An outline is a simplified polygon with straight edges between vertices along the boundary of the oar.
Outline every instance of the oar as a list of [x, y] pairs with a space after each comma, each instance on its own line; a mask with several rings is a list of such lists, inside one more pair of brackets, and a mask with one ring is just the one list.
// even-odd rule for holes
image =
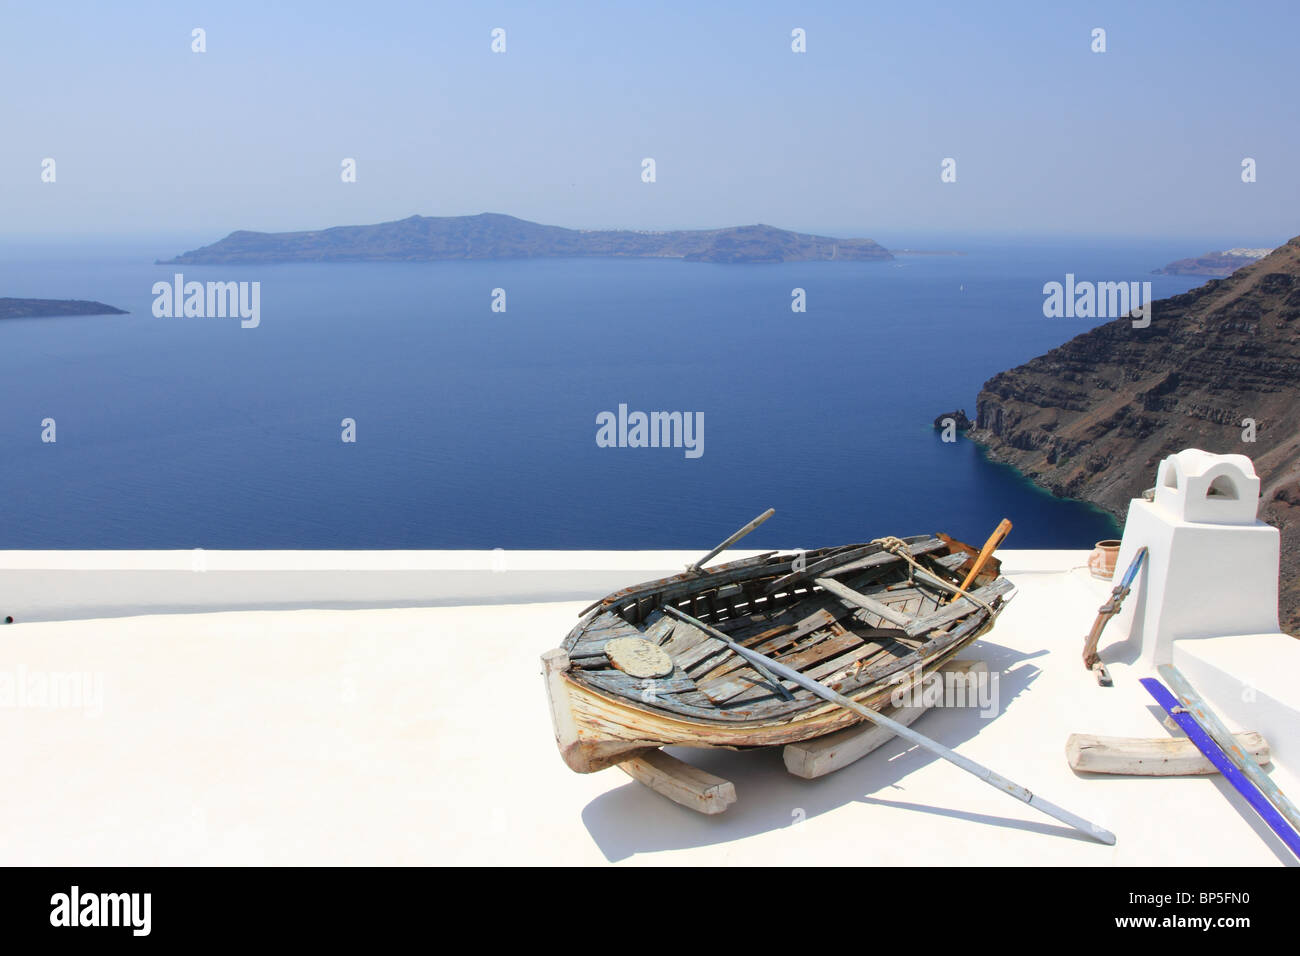
[[687, 566], [686, 571], [693, 573], [700, 572], [702, 566], [762, 524], [774, 514], [774, 509], [770, 508], [737, 531], [699, 560]]
[[1117, 839], [1111, 832], [1063, 809], [981, 765], [949, 749], [905, 725], [871, 710], [821, 683], [766, 656], [734, 642], [725, 634], [666, 604], [663, 610], [692, 624], [729, 647], [762, 673], [769, 671], [806, 689], [821, 698], [853, 712], [879, 726], [924, 748], [1002, 791], [1106, 845], [1114, 845]]
[[959, 588], [964, 592], [1012, 529], [1012, 522], [1004, 517], [1000, 522], [981, 550], [973, 566]]

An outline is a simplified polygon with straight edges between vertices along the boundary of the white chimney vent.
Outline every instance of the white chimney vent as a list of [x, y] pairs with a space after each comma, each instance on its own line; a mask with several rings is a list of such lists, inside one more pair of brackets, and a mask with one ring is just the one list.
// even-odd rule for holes
[[1216, 455], [1197, 449], [1186, 449], [1165, 459], [1159, 466], [1154, 502], [1176, 519], [1191, 523], [1248, 525], [1256, 523], [1260, 485], [1251, 460], [1242, 454]]
[[1260, 483], [1250, 459], [1240, 454], [1217, 455], [1190, 448], [1168, 457], [1159, 465], [1153, 501], [1131, 500], [1114, 572], [1118, 581], [1142, 546], [1149, 554], [1120, 616], [1111, 626], [1119, 633], [1128, 628], [1127, 651], [1139, 656], [1149, 666], [1170, 663], [1174, 641], [1254, 633], [1272, 633], [1278, 631], [1279, 531], [1256, 518]]

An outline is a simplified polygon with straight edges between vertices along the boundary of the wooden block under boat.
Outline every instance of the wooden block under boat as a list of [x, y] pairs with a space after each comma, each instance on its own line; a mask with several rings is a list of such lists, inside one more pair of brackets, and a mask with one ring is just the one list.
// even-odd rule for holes
[[[1153, 776], [1167, 776], [1213, 774], [1219, 772], [1187, 737], [1144, 738], [1106, 737], [1088, 734], [1071, 734], [1067, 741], [1066, 752], [1070, 767], [1077, 771], [1096, 773]], [[1270, 762], [1269, 743], [1257, 732], [1241, 732], [1233, 735], [1237, 744], [1262, 764]]]
[[[787, 769], [791, 774], [807, 779], [814, 779], [838, 770], [855, 762], [891, 740], [895, 735], [885, 728], [865, 722], [840, 731], [812, 739], [786, 745], [783, 749], [783, 758]], [[933, 673], [984, 674], [988, 672], [987, 664], [981, 660], [950, 660]], [[904, 706], [883, 710], [885, 715], [902, 724], [909, 725], [930, 708], [923, 706]]]
[[737, 800], [733, 783], [690, 765], [660, 750], [655, 750], [624, 761], [618, 764], [629, 776], [663, 796], [687, 808], [709, 815], [722, 813]]

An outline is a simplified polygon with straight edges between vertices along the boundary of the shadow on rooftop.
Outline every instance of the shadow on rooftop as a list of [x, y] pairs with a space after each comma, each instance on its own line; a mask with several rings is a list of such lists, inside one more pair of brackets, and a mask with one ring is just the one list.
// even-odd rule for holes
[[[735, 784], [738, 801], [724, 813], [709, 817], [673, 803], [633, 780], [592, 800], [582, 811], [583, 823], [608, 861], [617, 862], [636, 854], [721, 844], [788, 826], [852, 803], [910, 808], [966, 819], [978, 824], [1062, 835], [1074, 832], [1064, 827], [961, 811], [961, 786], [954, 784], [953, 808], [897, 803], [868, 796], [890, 788], [905, 789], [901, 783], [907, 775], [941, 758], [897, 737], [853, 765], [813, 781], [788, 774], [778, 747], [746, 752], [669, 747], [671, 754]], [[986, 641], [976, 641], [960, 656], [983, 659], [998, 677], [994, 717], [1000, 715], [1042, 672], [1030, 661], [1048, 652], [1044, 650], [1026, 654]], [[990, 717], [982, 717], [978, 708], [933, 708], [912, 726], [952, 750], [977, 735]], [[960, 782], [973, 788], [981, 785], [973, 779]], [[953, 766], [954, 778], [967, 776]]]

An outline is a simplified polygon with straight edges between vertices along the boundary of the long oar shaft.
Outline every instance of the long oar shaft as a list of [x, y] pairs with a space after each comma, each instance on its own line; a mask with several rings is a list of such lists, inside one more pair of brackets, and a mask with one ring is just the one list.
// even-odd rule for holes
[[687, 567], [687, 571], [699, 571], [702, 566], [761, 525], [774, 514], [774, 509], [769, 509], [745, 525], [712, 550], [702, 558]]
[[821, 698], [851, 711], [879, 726], [924, 748], [1002, 791], [1104, 844], [1113, 845], [1117, 839], [1111, 832], [1061, 808], [976, 762], [953, 751], [907, 726], [875, 712], [822, 684], [764, 655], [734, 642], [725, 634], [674, 608], [664, 607], [676, 616], [691, 623], [728, 646], [757, 669], [764, 668], [777, 676], [804, 688]]

